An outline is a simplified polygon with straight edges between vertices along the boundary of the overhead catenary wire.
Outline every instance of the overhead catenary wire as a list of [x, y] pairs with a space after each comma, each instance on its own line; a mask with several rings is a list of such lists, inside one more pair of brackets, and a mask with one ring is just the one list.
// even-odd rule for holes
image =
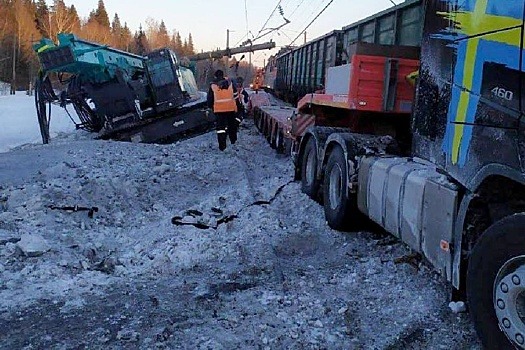
[[333, 2], [335, 0], [330, 0], [330, 2], [319, 12], [305, 28], [301, 31], [289, 45], [291, 46], [315, 21]]
[[299, 5], [291, 12], [294, 14], [289, 16], [293, 19], [298, 30], [304, 26], [308, 22], [312, 15], [314, 15], [318, 10], [315, 9], [317, 6], [322, 7], [322, 3], [326, 0], [301, 0]]
[[314, 0], [313, 2], [307, 3], [300, 15], [296, 15], [296, 19], [299, 18], [302, 20], [300, 22], [296, 23], [297, 33], [301, 32], [308, 24], [323, 8], [330, 0], [322, 0], [318, 1]]
[[262, 27], [257, 34], [256, 37], [258, 37], [261, 33], [266, 27], [266, 26], [271, 19], [275, 12], [279, 7], [281, 4], [282, 0], [279, 0], [277, 4], [266, 21], [265, 22]]
[[305, 0], [301, 0], [295, 8], [291, 13], [289, 16], [292, 17], [300, 6], [304, 3]]

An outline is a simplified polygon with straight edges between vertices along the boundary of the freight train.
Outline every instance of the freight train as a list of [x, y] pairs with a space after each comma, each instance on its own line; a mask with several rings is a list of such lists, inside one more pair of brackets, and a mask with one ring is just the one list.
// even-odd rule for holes
[[337, 66], [350, 62], [351, 55], [347, 48], [353, 44], [359, 42], [387, 45], [420, 46], [424, 12], [422, 0], [408, 0], [396, 6], [357, 22], [326, 34], [299, 47], [293, 48], [284, 53], [276, 55], [276, 77], [273, 89], [279, 98], [295, 104], [304, 94], [323, 89], [326, 76], [326, 72], [329, 67]]

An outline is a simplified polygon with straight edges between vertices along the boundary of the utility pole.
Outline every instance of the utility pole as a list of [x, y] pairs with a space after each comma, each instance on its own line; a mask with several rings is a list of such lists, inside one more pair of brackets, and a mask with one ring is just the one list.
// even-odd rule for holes
[[[31, 96], [33, 95], [33, 60], [30, 60], [29, 63], [30, 74], [29, 75], [29, 86], [27, 94]], [[31, 34], [31, 46], [34, 43], [33, 34]]]
[[229, 76], [228, 68], [229, 64], [230, 51], [229, 46], [229, 37], [230, 31], [231, 30], [227, 29], [227, 33], [226, 50], [227, 54], [224, 57], [224, 64], [225, 70], [224, 72], [225, 76]]
[[306, 44], [307, 40], [307, 33], [305, 30], [304, 35], [304, 44]]
[[13, 36], [13, 54], [12, 73], [12, 79], [10, 93], [12, 95], [14, 95], [16, 91], [16, 36]]

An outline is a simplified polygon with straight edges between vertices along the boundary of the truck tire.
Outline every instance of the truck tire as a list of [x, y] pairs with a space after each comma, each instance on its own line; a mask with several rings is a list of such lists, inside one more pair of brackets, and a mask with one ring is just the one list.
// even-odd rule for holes
[[320, 182], [317, 177], [317, 167], [318, 163], [317, 148], [315, 138], [311, 138], [307, 141], [302, 158], [301, 165], [301, 186], [302, 192], [308, 195], [311, 199], [317, 200], [317, 195], [319, 190]]
[[357, 209], [356, 204], [349, 200], [346, 189], [348, 187], [347, 164], [346, 158], [341, 147], [334, 148], [329, 157], [325, 171], [323, 189], [323, 198], [325, 217], [330, 227], [337, 230], [348, 230], [357, 226], [355, 222], [351, 222], [351, 215], [354, 214], [354, 220], [357, 220]]
[[490, 349], [504, 349], [525, 348], [525, 213], [520, 213], [505, 218], [495, 223], [488, 228], [476, 244], [469, 259], [467, 274], [467, 298], [472, 319], [477, 332], [485, 348]]

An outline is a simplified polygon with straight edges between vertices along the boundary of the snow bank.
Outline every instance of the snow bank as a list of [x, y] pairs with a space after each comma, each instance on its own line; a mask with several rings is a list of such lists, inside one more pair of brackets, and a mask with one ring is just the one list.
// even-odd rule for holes
[[10, 88], [10, 84], [0, 81], [0, 96], [9, 94]]
[[[35, 109], [34, 96], [29, 96], [22, 92], [17, 92], [16, 95], [10, 95], [0, 96], [0, 152], [5, 152], [13, 148], [30, 143], [41, 143], [40, 131]], [[75, 130], [75, 126], [68, 116], [64, 109], [53, 105], [52, 110], [50, 126], [50, 132], [52, 138], [59, 133], [66, 132], [71, 132]], [[71, 109], [70, 113], [76, 118], [76, 113]], [[0, 83], [0, 90], [2, 89]]]

